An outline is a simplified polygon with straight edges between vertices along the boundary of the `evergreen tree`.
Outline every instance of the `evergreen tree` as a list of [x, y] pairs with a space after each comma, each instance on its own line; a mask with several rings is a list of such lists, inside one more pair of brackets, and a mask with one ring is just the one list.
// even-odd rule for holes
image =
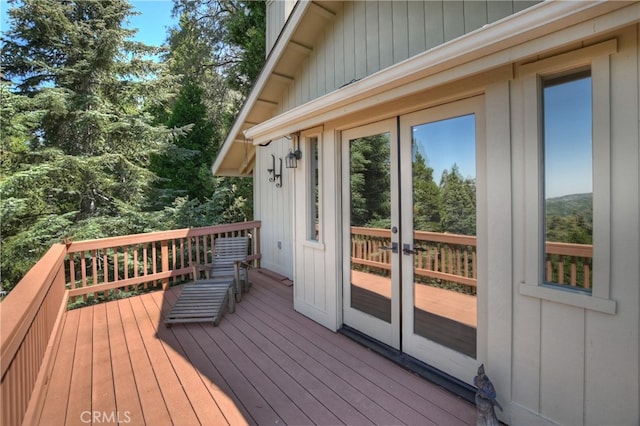
[[[174, 15], [179, 16], [179, 26], [171, 30], [169, 39], [170, 53], [166, 59], [171, 73], [182, 76], [182, 84], [195, 85], [202, 89], [202, 102], [206, 108], [206, 118], [215, 130], [211, 141], [213, 153], [207, 166], [211, 164], [240, 106], [263, 65], [265, 58], [265, 21], [266, 7], [265, 2], [230, 0], [175, 0]], [[223, 198], [225, 208], [218, 214], [228, 220], [232, 218], [245, 220], [253, 218], [252, 199], [252, 183], [250, 179], [225, 177], [214, 179], [211, 194], [200, 193], [198, 201], [176, 200], [174, 208], [197, 208], [207, 212], [218, 211], [220, 206], [207, 206], [208, 203], [219, 203]], [[189, 118], [184, 114], [182, 123], [198, 123], [199, 117]], [[189, 213], [179, 214], [174, 217], [183, 218], [191, 217]], [[205, 170], [203, 163], [200, 167], [201, 181]], [[202, 157], [204, 162], [208, 155], [205, 150]]]
[[376, 135], [350, 141], [350, 169], [351, 191], [351, 226], [359, 226], [390, 227], [390, 145], [387, 135]]
[[441, 183], [442, 199], [441, 221], [442, 231], [452, 233], [467, 235], [476, 235], [476, 208], [475, 185], [474, 181], [467, 179], [463, 179], [456, 164], [454, 164], [450, 172], [444, 171]]
[[[11, 170], [0, 180], [0, 195], [3, 199], [2, 218], [2, 269], [4, 287], [11, 287], [48, 248], [62, 237], [95, 238], [143, 231], [163, 223], [143, 212], [154, 175], [147, 170], [150, 153], [166, 147], [171, 135], [181, 133], [154, 126], [146, 105], [162, 103], [169, 83], [158, 75], [160, 65], [143, 57], [155, 50], [127, 39], [134, 33], [121, 27], [131, 12], [131, 6], [125, 0], [106, 0], [102, 1], [14, 0], [9, 11], [10, 27], [3, 40], [2, 61], [5, 76], [16, 84], [16, 90], [6, 97], [20, 111], [24, 127], [2, 135], [3, 151], [11, 147]], [[2, 122], [14, 112], [3, 107]]]
[[426, 164], [424, 157], [417, 151], [414, 153], [413, 169], [414, 223], [414, 229], [419, 230], [437, 232], [441, 232], [440, 215], [442, 204], [440, 190], [433, 178], [434, 170]]
[[210, 165], [213, 161], [215, 154], [213, 125], [206, 118], [206, 109], [202, 101], [203, 92], [196, 83], [189, 81], [183, 85], [173, 108], [173, 112], [167, 124], [170, 127], [192, 126], [188, 134], [176, 138], [174, 145], [163, 152], [152, 156], [151, 160], [151, 170], [162, 179], [159, 183], [160, 188], [172, 190], [167, 194], [173, 194], [171, 201], [177, 196], [185, 195], [192, 199], [203, 201], [214, 192], [213, 177], [210, 170]]

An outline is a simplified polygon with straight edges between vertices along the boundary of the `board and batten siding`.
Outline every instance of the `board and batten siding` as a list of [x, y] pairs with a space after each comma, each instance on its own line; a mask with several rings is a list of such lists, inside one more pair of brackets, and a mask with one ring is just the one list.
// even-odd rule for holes
[[[471, 79], [485, 94], [487, 141], [487, 232], [489, 236], [484, 261], [488, 263], [485, 295], [477, 308], [487, 312], [486, 359], [490, 374], [506, 407], [505, 419], [511, 424], [639, 424], [640, 332], [640, 215], [640, 36], [640, 24], [614, 28], [593, 40], [591, 31], [621, 13], [613, 13], [510, 48], [509, 57], [527, 58], [523, 62], [507, 66], [515, 73], [504, 78], [491, 70], [482, 70], [495, 78], [482, 87], [482, 74]], [[527, 109], [535, 97], [526, 97], [524, 77], [516, 72], [519, 66], [614, 39], [618, 45], [608, 67], [609, 107], [603, 114], [594, 114], [594, 120], [610, 119], [610, 171], [594, 175], [594, 185], [600, 185], [602, 177], [609, 180], [609, 219], [594, 226], [608, 228], [610, 250], [606, 257], [610, 300], [616, 303], [613, 313], [542, 297], [522, 291], [522, 285], [538, 285], [526, 272], [539, 266], [531, 260], [530, 226], [537, 226], [536, 210], [527, 208], [537, 196], [526, 171], [532, 167], [526, 132], [527, 120], [538, 120]], [[427, 49], [485, 24], [466, 12], [472, 8], [484, 10], [489, 22], [532, 4], [520, 2], [393, 2], [383, 3], [349, 2], [341, 5], [299, 70], [279, 105], [280, 113], [409, 57], [422, 49]], [[270, 165], [271, 153], [284, 158], [292, 142], [284, 139], [259, 148], [254, 178], [257, 218], [263, 220], [263, 265], [280, 272], [290, 268], [295, 277], [295, 308], [332, 330], [341, 325], [340, 271], [342, 259], [340, 241], [340, 169], [339, 130], [326, 123], [321, 131], [322, 161], [322, 237], [320, 243], [305, 242], [305, 167], [283, 171], [283, 189], [269, 183], [266, 170]], [[340, 128], [348, 128], [354, 120], [378, 116], [384, 105], [341, 119]], [[277, 240], [289, 238], [293, 247], [288, 259], [276, 247]], [[453, 82], [442, 102], [450, 101], [462, 84]], [[457, 17], [444, 24], [447, 13]], [[603, 265], [594, 260], [594, 272]], [[434, 88], [425, 98], [440, 92]], [[398, 111], [384, 110], [389, 117]], [[415, 96], [407, 96], [406, 100], [416, 102]]]
[[[256, 220], [262, 220], [262, 226], [260, 235], [262, 256], [261, 266], [291, 278], [293, 277], [293, 263], [294, 259], [293, 244], [293, 188], [292, 169], [287, 169], [285, 165], [285, 158], [289, 151], [290, 141], [283, 139], [273, 141], [267, 146], [258, 146], [254, 173], [254, 216]], [[275, 157], [276, 170], [279, 171], [279, 159], [282, 159], [282, 187], [276, 187], [276, 182], [270, 182], [268, 170], [272, 167], [272, 153]]]
[[265, 42], [267, 55], [275, 43], [297, 0], [268, 0], [266, 7], [266, 38]]
[[[512, 308], [513, 324], [511, 345], [512, 357], [511, 424], [537, 424], [547, 418], [551, 424], [637, 424], [640, 419], [638, 381], [640, 370], [640, 287], [638, 280], [640, 273], [640, 217], [639, 173], [640, 165], [639, 125], [640, 25], [633, 25], [609, 37], [617, 41], [617, 52], [610, 55], [609, 64], [604, 67], [610, 74], [604, 84], [610, 87], [608, 111], [599, 114], [594, 110], [594, 130], [600, 127], [597, 121], [610, 120], [610, 131], [603, 135], [594, 134], [594, 152], [601, 143], [601, 138], [609, 138], [610, 170], [594, 168], [594, 189], [603, 181], [608, 183], [606, 191], [594, 192], [594, 251], [610, 245], [605, 257], [594, 257], [594, 278], [600, 267], [609, 271], [593, 283], [593, 299], [607, 283], [610, 287], [608, 296], [617, 305], [613, 314], [521, 292], [522, 286], [537, 284], [530, 271], [536, 268], [531, 240], [527, 234], [533, 215], [528, 205], [536, 195], [525, 170], [536, 160], [527, 154], [526, 121], [536, 118], [529, 113], [535, 106], [527, 108], [536, 98], [527, 95], [524, 77], [512, 81], [510, 99], [503, 102], [510, 106], [512, 145], [503, 147], [511, 150], [512, 238], [506, 239], [507, 243], [513, 242], [513, 282], [515, 295]], [[598, 221], [596, 209], [607, 208], [608, 221]], [[598, 240], [596, 228], [605, 229], [610, 237]], [[610, 202], [598, 206], [597, 197], [610, 196]], [[489, 342], [489, 356], [502, 350]], [[503, 314], [490, 311], [490, 317], [497, 317]], [[495, 320], [493, 330], [501, 330]], [[594, 82], [594, 97], [598, 86]], [[502, 137], [509, 141], [509, 134]], [[578, 44], [573, 49], [584, 47]]]
[[332, 20], [324, 18], [324, 31], [317, 39], [308, 56], [301, 65], [292, 82], [284, 92], [276, 114], [282, 113], [335, 90], [353, 81], [358, 80], [422, 52], [480, 28], [485, 25], [530, 7], [539, 2], [533, 1], [393, 1], [387, 2], [347, 1], [338, 5], [336, 15]]
[[[537, 1], [394, 1], [384, 2], [349, 1], [327, 5], [335, 14], [332, 20], [324, 16], [324, 31], [320, 34], [296, 73], [293, 80], [283, 91], [275, 113], [280, 114], [429, 49], [534, 5]], [[277, 188], [266, 180], [266, 164], [270, 164], [275, 142], [268, 149], [258, 148], [255, 175], [255, 202], [256, 218], [263, 221], [262, 241], [264, 266], [290, 277], [294, 275], [296, 308], [330, 329], [337, 329], [340, 325], [340, 298], [328, 282], [339, 281], [340, 244], [337, 238], [341, 231], [338, 226], [339, 186], [334, 178], [340, 170], [335, 168], [339, 157], [334, 130], [326, 129], [322, 141], [325, 197], [323, 208], [323, 236], [322, 245], [308, 243], [292, 234], [293, 212], [281, 210], [290, 205], [299, 212], [304, 208], [303, 199], [298, 196], [294, 200], [290, 191], [291, 177], [295, 175], [296, 193], [302, 196], [300, 178], [304, 172], [304, 167], [283, 171], [283, 188]], [[273, 45], [293, 6], [293, 1], [275, 1], [267, 3], [267, 46]], [[286, 156], [287, 150], [282, 148], [276, 156]], [[277, 241], [283, 241], [283, 249], [277, 249]], [[295, 238], [295, 251], [289, 248]], [[297, 213], [296, 220], [302, 220], [302, 213]], [[294, 271], [294, 262], [299, 270]], [[287, 145], [286, 140], [279, 145]]]
[[[333, 131], [323, 132], [321, 127], [301, 133], [303, 156], [301, 164], [295, 171], [295, 249], [294, 308], [321, 324], [335, 331], [341, 324], [341, 298], [338, 293], [339, 286], [334, 284], [341, 282], [342, 260], [339, 237], [340, 233], [340, 208], [341, 192], [336, 190], [337, 178], [340, 172], [340, 152], [338, 148], [339, 139]], [[313, 202], [312, 198], [313, 191], [308, 180], [310, 176], [309, 159], [303, 155], [311, 150], [308, 144], [309, 137], [317, 137], [319, 154], [319, 199], [318, 204], [319, 216], [318, 241], [310, 239], [311, 222], [309, 205]]]

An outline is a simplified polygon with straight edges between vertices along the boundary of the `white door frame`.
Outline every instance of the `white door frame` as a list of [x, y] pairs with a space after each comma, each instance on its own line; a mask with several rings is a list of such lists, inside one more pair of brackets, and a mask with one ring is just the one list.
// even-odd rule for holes
[[[476, 231], [478, 256], [477, 267], [479, 269], [476, 302], [479, 306], [481, 294], [486, 292], [486, 282], [482, 282], [482, 277], [487, 276], [479, 270], [487, 268], [482, 252], [485, 248], [483, 229], [485, 225], [486, 209], [485, 185], [486, 177], [486, 154], [485, 105], [484, 94], [474, 97], [441, 105], [401, 116], [400, 120], [401, 164], [412, 164], [412, 127], [418, 125], [452, 118], [475, 113], [476, 155]], [[481, 350], [485, 347], [480, 343], [486, 339], [486, 313], [478, 306], [478, 320], [476, 336], [477, 349], [476, 358], [458, 352], [413, 333], [414, 315], [414, 282], [413, 255], [402, 255], [402, 261], [402, 319], [403, 329], [402, 334], [403, 352], [470, 384], [478, 365], [478, 359], [484, 358]], [[401, 184], [402, 215], [401, 238], [404, 243], [409, 242], [413, 247], [413, 184], [412, 167], [402, 167], [401, 172]]]
[[[343, 206], [342, 210], [343, 256], [343, 323], [396, 349], [400, 349], [400, 304], [399, 253], [392, 253], [391, 286], [391, 324], [356, 309], [351, 308], [351, 270], [350, 191], [350, 175], [349, 142], [354, 139], [381, 134], [388, 133], [390, 138], [391, 184], [391, 210], [392, 226], [399, 226], [399, 205], [397, 161], [398, 151], [397, 119], [393, 118], [342, 131], [341, 139], [342, 147], [342, 194]], [[399, 234], [392, 234], [392, 242], [398, 243]]]

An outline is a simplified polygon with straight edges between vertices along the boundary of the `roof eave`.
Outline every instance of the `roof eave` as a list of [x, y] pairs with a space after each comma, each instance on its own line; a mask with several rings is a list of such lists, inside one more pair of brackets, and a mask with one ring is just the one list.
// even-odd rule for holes
[[[245, 122], [247, 117], [253, 108], [273, 71], [284, 52], [288, 43], [304, 16], [312, 2], [308, 0], [300, 0], [295, 5], [276, 42], [271, 50], [259, 75], [232, 126], [211, 168], [212, 174], [223, 176], [251, 176], [251, 168], [246, 168], [247, 164], [241, 164], [237, 167], [230, 167], [222, 168], [224, 161], [235, 143], [241, 142], [245, 142], [244, 132]], [[243, 162], [247, 163], [247, 159]]]
[[[364, 108], [369, 108], [377, 103], [388, 102], [395, 97], [402, 96], [405, 90], [393, 90], [403, 86], [424, 89], [449, 82], [478, 72], [483, 66], [485, 70], [496, 68], [524, 58], [533, 52], [520, 51], [521, 57], [515, 57], [510, 54], [501, 54], [510, 48], [554, 33], [563, 29], [618, 10], [616, 20], [604, 20], [598, 27], [600, 33], [610, 31], [613, 27], [639, 20], [638, 15], [621, 10], [630, 6], [636, 13], [639, 7], [638, 3], [598, 1], [594, 2], [544, 2], [481, 28], [377, 72], [351, 84], [322, 96], [249, 128], [245, 132], [245, 136], [255, 144], [260, 144], [272, 139], [318, 125]], [[449, 72], [457, 66], [456, 73]], [[589, 35], [596, 35], [591, 28]]]

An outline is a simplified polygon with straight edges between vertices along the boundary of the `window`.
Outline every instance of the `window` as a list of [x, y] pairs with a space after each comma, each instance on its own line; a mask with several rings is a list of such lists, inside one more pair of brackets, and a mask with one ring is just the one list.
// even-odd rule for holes
[[592, 103], [592, 82], [590, 68], [556, 76], [550, 76], [541, 78], [542, 118], [542, 153], [543, 187], [541, 203], [543, 208], [544, 234], [543, 257], [543, 282], [547, 284], [564, 285], [587, 292], [591, 291], [592, 276], [593, 210], [592, 206], [593, 196]]
[[319, 150], [318, 137], [309, 137], [307, 146], [308, 158], [308, 186], [307, 190], [308, 216], [308, 234], [307, 239], [311, 241], [320, 241], [320, 195], [319, 172]]
[[610, 125], [610, 55], [617, 51], [617, 40], [610, 40], [601, 43], [522, 65], [518, 69], [518, 78], [522, 85], [523, 140], [524, 230], [523, 234], [524, 280], [519, 287], [519, 294], [611, 314], [616, 313], [616, 302], [610, 299], [610, 184], [611, 180]]

